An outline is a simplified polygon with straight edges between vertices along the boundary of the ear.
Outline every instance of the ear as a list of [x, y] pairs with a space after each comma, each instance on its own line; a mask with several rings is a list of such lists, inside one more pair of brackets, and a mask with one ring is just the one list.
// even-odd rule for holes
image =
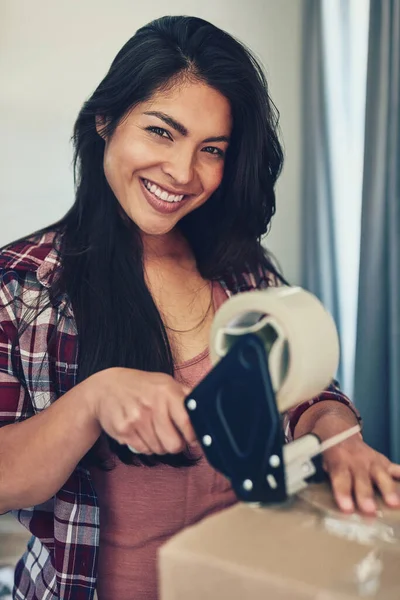
[[102, 115], [96, 115], [95, 121], [96, 123], [96, 130], [99, 136], [107, 142], [107, 138], [105, 130], [108, 124], [108, 120]]

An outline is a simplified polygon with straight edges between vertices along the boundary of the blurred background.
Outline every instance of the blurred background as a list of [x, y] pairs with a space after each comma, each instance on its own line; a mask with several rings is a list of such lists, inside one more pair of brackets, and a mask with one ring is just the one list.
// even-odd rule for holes
[[286, 157], [285, 167], [277, 187], [277, 212], [265, 244], [277, 259], [286, 278], [293, 284], [300, 284], [318, 295], [333, 314], [341, 336], [342, 359], [338, 375], [344, 390], [355, 401], [364, 418], [364, 430], [367, 441], [392, 458], [400, 461], [400, 414], [398, 393], [400, 372], [400, 247], [400, 140], [399, 106], [400, 84], [400, 0], [175, 0], [140, 3], [129, 0], [98, 1], [92, 0], [0, 0], [0, 14], [0, 247], [61, 217], [73, 202], [71, 133], [78, 110], [103, 77], [117, 51], [140, 26], [164, 14], [191, 14], [207, 19], [247, 43], [264, 65], [272, 98], [280, 112], [281, 133]]

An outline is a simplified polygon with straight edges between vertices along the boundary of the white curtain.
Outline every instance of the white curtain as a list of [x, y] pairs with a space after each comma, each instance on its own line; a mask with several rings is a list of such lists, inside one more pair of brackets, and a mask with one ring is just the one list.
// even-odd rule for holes
[[303, 273], [302, 284], [318, 296], [331, 312], [338, 326], [341, 342], [341, 361], [338, 377], [345, 392], [352, 397], [356, 332], [361, 208], [364, 146], [364, 127], [369, 11], [369, 0], [305, 0], [304, 36], [303, 159]]

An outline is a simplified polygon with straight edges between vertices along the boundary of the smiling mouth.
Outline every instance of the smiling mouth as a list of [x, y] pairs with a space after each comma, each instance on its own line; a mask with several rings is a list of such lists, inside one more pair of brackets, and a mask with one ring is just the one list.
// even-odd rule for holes
[[179, 195], [172, 194], [163, 189], [147, 179], [141, 178], [141, 180], [146, 189], [157, 199], [169, 203], [179, 203], [188, 196], [183, 194]]

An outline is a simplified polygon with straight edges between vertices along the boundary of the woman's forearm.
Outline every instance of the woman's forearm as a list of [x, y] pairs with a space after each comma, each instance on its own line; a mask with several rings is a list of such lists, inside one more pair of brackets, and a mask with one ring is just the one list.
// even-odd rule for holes
[[314, 404], [309, 407], [301, 416], [294, 430], [294, 439], [302, 436], [308, 433], [314, 433], [319, 436], [321, 440], [326, 439], [357, 424], [358, 420], [353, 410], [344, 404], [333, 400], [328, 400]]
[[0, 429], [0, 514], [12, 510], [40, 504], [52, 497], [63, 485], [82, 458], [93, 445], [100, 434], [100, 427], [93, 415], [90, 404], [86, 397], [84, 384], [79, 384], [42, 412], [22, 422], [5, 426]]

